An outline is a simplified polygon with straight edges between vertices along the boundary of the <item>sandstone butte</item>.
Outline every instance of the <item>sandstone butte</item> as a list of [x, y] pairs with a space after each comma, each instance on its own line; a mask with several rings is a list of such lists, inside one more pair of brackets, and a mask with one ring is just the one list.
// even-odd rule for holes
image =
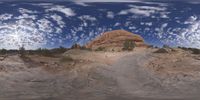
[[107, 50], [118, 50], [116, 51], [122, 50], [124, 42], [127, 40], [132, 41], [134, 41], [136, 45], [136, 47], [146, 47], [147, 45], [145, 43], [143, 38], [139, 35], [123, 30], [116, 30], [112, 31], [106, 32], [96, 38], [87, 44], [86, 43], [86, 48], [89, 48], [93, 50], [97, 49], [101, 47], [101, 48], [105, 48]]

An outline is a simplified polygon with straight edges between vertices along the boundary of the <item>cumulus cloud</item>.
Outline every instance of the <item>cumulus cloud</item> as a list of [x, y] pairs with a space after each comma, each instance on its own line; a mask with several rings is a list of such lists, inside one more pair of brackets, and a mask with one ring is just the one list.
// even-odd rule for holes
[[75, 2], [135, 2], [142, 1], [144, 0], [72, 0]]
[[56, 5], [52, 6], [46, 6], [51, 8], [46, 9], [47, 12], [52, 11], [60, 12], [66, 15], [67, 16], [75, 16], [76, 15], [74, 11], [70, 8], [66, 8], [65, 6]]
[[113, 19], [115, 15], [114, 14], [112, 11], [108, 11], [107, 14], [107, 18], [109, 18]]
[[198, 18], [197, 16], [189, 16], [191, 17], [187, 19], [184, 23], [185, 24], [193, 24], [195, 20], [196, 22]]
[[89, 5], [83, 2], [75, 2], [75, 4], [79, 5], [84, 6], [87, 7], [85, 6], [89, 6]]
[[33, 15], [25, 14], [21, 14], [23, 15], [15, 16], [14, 19], [31, 19], [36, 20], [37, 19], [37, 15]]
[[65, 23], [63, 22], [63, 18], [60, 16], [56, 14], [52, 14], [54, 15], [50, 15], [51, 18], [56, 21], [60, 28], [64, 28], [65, 27]]
[[46, 43], [46, 40], [43, 38], [45, 37], [43, 33], [39, 32], [36, 27], [36, 23], [35, 25], [34, 22], [30, 20], [20, 19], [22, 20], [19, 20], [9, 24], [10, 23], [5, 24], [5, 23], [0, 24], [0, 42], [2, 43], [0, 47], [3, 48], [12, 49], [16, 49], [22, 46], [23, 45], [27, 48], [25, 49], [30, 49], [36, 48]]
[[[46, 13], [39, 13], [38, 11], [34, 11], [29, 9], [24, 8], [20, 8], [16, 10], [21, 14], [17, 15], [16, 15], [8, 13], [2, 14], [0, 16], [0, 20], [3, 22], [0, 22], [0, 41], [1, 43], [0, 48], [13, 49], [17, 49], [22, 46], [25, 46], [26, 49], [36, 49], [40, 47], [42, 47], [47, 44], [50, 44], [63, 41], [65, 38], [62, 37], [58, 34], [62, 33], [62, 28], [64, 28], [66, 26], [64, 22], [63, 23], [63, 18], [55, 13], [50, 13], [52, 14]], [[38, 14], [45, 16], [41, 18], [37, 16], [39, 15]], [[58, 26], [55, 26], [53, 22], [54, 21], [56, 22]]]
[[79, 17], [78, 18], [82, 20], [83, 20], [96, 21], [97, 19], [96, 18], [89, 15], [83, 15]]
[[[134, 14], [148, 17], [152, 15], [152, 14], [164, 12], [166, 11], [166, 8], [165, 7], [161, 7], [147, 6], [143, 6], [129, 5], [130, 9], [122, 10], [117, 14], [121, 15]], [[164, 15], [164, 13], [161, 14]]]
[[28, 9], [23, 8], [19, 8], [19, 12], [22, 14], [29, 13], [29, 14], [38, 13], [37, 11], [33, 11]]
[[1, 14], [0, 16], [0, 20], [3, 21], [11, 19], [13, 16], [12, 14], [4, 13], [6, 14]]
[[177, 27], [169, 28], [169, 24], [167, 23], [163, 23], [160, 27], [159, 29], [159, 27], [155, 28], [156, 34], [160, 40], [164, 42], [164, 43], [173, 44], [175, 43], [176, 45], [188, 47], [200, 48], [200, 23], [199, 25], [200, 21], [199, 18], [196, 16], [193, 16], [189, 17], [185, 22], [181, 22], [186, 25], [188, 26], [184, 27]]

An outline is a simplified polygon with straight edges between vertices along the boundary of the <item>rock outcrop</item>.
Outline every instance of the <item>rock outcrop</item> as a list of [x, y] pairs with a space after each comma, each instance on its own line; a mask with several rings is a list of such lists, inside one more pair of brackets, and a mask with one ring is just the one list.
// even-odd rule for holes
[[104, 34], [100, 36], [95, 39], [86, 45], [86, 48], [91, 48], [89, 49], [95, 50], [99, 48], [107, 50], [117, 51], [121, 51], [123, 47], [123, 45], [126, 40], [133, 41], [135, 42], [136, 46], [137, 47], [141, 47], [148, 46], [144, 43], [144, 39], [140, 36], [124, 30], [116, 30], [112, 31], [103, 33]]

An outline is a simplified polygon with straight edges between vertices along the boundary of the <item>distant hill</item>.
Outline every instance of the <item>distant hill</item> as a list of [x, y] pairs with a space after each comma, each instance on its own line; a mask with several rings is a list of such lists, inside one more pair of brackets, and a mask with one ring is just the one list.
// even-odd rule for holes
[[136, 45], [136, 47], [141, 47], [148, 46], [144, 43], [144, 39], [139, 35], [134, 34], [130, 32], [123, 30], [113, 30], [115, 31], [111, 31], [103, 33], [103, 35], [99, 36], [95, 39], [90, 42], [86, 45], [86, 48], [91, 48], [89, 49], [95, 50], [99, 48], [103, 48], [107, 50], [111, 50], [118, 51], [122, 50], [124, 42], [127, 40], [132, 41], [134, 41]]

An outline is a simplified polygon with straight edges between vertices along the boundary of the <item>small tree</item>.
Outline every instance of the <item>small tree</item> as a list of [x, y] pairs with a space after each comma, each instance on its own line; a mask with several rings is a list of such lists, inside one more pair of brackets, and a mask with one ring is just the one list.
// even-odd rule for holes
[[123, 45], [123, 50], [125, 50], [132, 51], [135, 47], [135, 42], [131, 40], [126, 40]]
[[165, 45], [164, 43], [163, 48], [170, 48], [170, 46], [166, 44]]
[[1, 49], [0, 52], [0, 54], [6, 54], [7, 52], [7, 50], [5, 49]]
[[60, 46], [57, 50], [58, 53], [64, 53], [66, 50], [66, 48], [62, 46]]
[[48, 57], [53, 57], [54, 56], [50, 50], [45, 48], [43, 49], [41, 49], [40, 55]]
[[80, 49], [81, 47], [79, 44], [75, 43], [76, 44], [72, 45], [71, 49]]
[[25, 57], [25, 53], [26, 51], [24, 47], [25, 46], [23, 46], [19, 48], [19, 51], [20, 57]]

